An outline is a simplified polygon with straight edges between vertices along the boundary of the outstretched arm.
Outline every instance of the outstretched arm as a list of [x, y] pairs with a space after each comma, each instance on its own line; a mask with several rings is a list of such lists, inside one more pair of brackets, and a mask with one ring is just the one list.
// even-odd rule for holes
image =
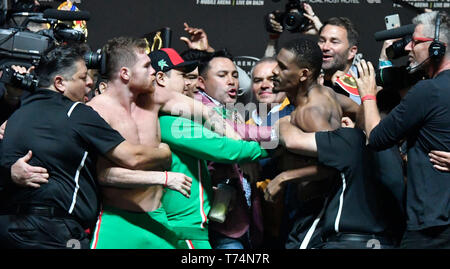
[[335, 169], [324, 166], [317, 165], [309, 166], [291, 170], [288, 170], [281, 173], [276, 177], [269, 182], [265, 191], [265, 199], [268, 201], [274, 201], [279, 193], [284, 187], [286, 183], [299, 183], [309, 181], [317, 181], [329, 178], [337, 173]]
[[207, 126], [212, 130], [221, 135], [236, 139], [241, 139], [241, 138], [223, 117], [218, 114], [211, 108], [194, 99], [177, 92], [164, 90], [157, 88], [155, 95], [155, 102], [161, 104], [161, 111], [162, 111], [170, 115], [181, 116], [185, 118], [194, 120], [196, 122], [203, 124], [201, 120], [205, 120], [205, 126]]
[[97, 163], [98, 179], [101, 185], [119, 188], [140, 188], [158, 185], [162, 185], [168, 188], [179, 192], [188, 198], [190, 197], [190, 191], [192, 182], [191, 178], [181, 173], [169, 172], [133, 170], [118, 167], [114, 167], [114, 164], [103, 158], [99, 158]]
[[279, 120], [279, 126], [280, 142], [290, 151], [302, 155], [313, 157], [317, 157], [317, 148], [315, 136], [315, 133], [306, 133], [302, 131], [302, 130], [291, 124], [290, 119], [290, 115]]
[[172, 161], [172, 157], [170, 149], [167, 144], [162, 143], [156, 148], [151, 146], [143, 145], [138, 145], [132, 144], [128, 141], [124, 141], [118, 145], [104, 155], [111, 161], [122, 167], [130, 169], [150, 170], [156, 167], [162, 167], [167, 170], [170, 166]]
[[255, 142], [249, 142], [241, 140], [236, 140], [221, 136], [211, 131], [200, 124], [183, 118], [163, 115], [159, 117], [161, 126], [161, 140], [168, 143], [173, 150], [184, 152], [197, 158], [200, 159], [223, 163], [236, 163], [251, 162], [268, 156], [267, 152], [261, 148], [259, 144]]

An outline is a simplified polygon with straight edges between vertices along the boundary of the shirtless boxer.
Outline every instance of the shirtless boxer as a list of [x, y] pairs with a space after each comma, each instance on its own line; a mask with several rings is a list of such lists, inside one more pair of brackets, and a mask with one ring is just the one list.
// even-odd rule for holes
[[273, 72], [277, 78], [274, 91], [279, 92], [285, 92], [290, 101], [296, 108], [291, 116], [292, 124], [302, 129], [306, 132], [320, 131], [338, 128], [341, 122], [342, 110], [335, 93], [330, 88], [317, 84], [316, 80], [320, 73], [320, 64], [322, 60], [320, 57], [323, 54], [318, 46], [308, 39], [303, 39], [295, 40], [287, 44], [282, 48], [277, 56], [278, 65]]
[[[176, 239], [168, 224], [166, 215], [160, 201], [163, 193], [163, 185], [180, 192], [188, 198], [191, 184], [190, 179], [179, 177], [178, 173], [152, 172], [134, 171], [116, 167], [103, 158], [99, 160], [98, 171], [99, 179], [102, 185], [103, 199], [104, 208], [99, 217], [91, 248], [176, 248]], [[168, 113], [174, 112], [177, 103], [186, 98], [190, 100], [192, 112], [194, 104], [192, 99], [177, 93], [166, 91], [155, 92], [153, 84], [155, 77], [155, 72], [146, 51], [146, 44], [143, 40], [121, 37], [109, 41], [105, 47], [107, 62], [106, 75], [108, 79], [108, 91], [94, 98], [89, 104], [114, 128], [131, 141], [156, 147], [167, 147], [167, 144], [160, 143], [161, 139], [158, 113], [161, 109]], [[155, 163], [154, 170], [164, 170], [170, 168], [170, 163], [166, 162]], [[143, 180], [154, 175], [155, 185], [142, 184]], [[208, 113], [202, 110], [201, 104], [197, 104], [196, 111], [206, 118]], [[129, 178], [129, 182], [117, 186], [117, 181], [123, 182], [124, 178]]]
[[[291, 116], [291, 123], [306, 132], [333, 130], [340, 127], [342, 114], [341, 104], [332, 89], [320, 85], [316, 82], [319, 75], [322, 62], [322, 52], [315, 42], [306, 38], [293, 40], [282, 48], [277, 56], [278, 65], [273, 72], [276, 79], [274, 92], [285, 91], [290, 102], [296, 107]], [[292, 208], [287, 210], [297, 210], [300, 205], [303, 209], [296, 212], [310, 212], [309, 214], [303, 213], [300, 218], [304, 219], [305, 225], [318, 215], [328, 191], [332, 186], [332, 180], [309, 181], [328, 178], [335, 173], [316, 165], [314, 160], [297, 156], [295, 162], [291, 159], [296, 156], [292, 154], [286, 154], [283, 162], [285, 171], [275, 178], [268, 184], [265, 195], [267, 200], [273, 200], [285, 184], [289, 182], [298, 182], [297, 188], [290, 188], [289, 192], [295, 191], [296, 198], [290, 197]]]
[[[276, 78], [274, 92], [285, 92], [291, 103], [296, 107], [291, 116], [291, 123], [305, 132], [315, 132], [320, 131], [333, 130], [340, 127], [342, 114], [341, 106], [335, 92], [330, 88], [319, 85], [316, 81], [319, 75], [322, 58], [322, 53], [318, 45], [309, 39], [303, 38], [304, 39], [294, 40], [287, 44], [282, 48], [277, 56], [278, 66], [274, 69], [273, 73]], [[279, 180], [274, 180], [269, 184], [266, 196], [273, 196], [278, 193], [280, 184]], [[291, 170], [290, 175], [291, 179], [296, 175]]]

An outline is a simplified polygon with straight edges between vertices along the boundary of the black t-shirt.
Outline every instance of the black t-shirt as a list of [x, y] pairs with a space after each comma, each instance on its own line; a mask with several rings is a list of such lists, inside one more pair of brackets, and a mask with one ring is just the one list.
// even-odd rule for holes
[[335, 168], [340, 172], [341, 184], [336, 193], [331, 196], [323, 217], [323, 232], [325, 237], [330, 234], [339, 232], [390, 235], [397, 238], [401, 236], [405, 222], [402, 208], [403, 200], [404, 184], [401, 159], [398, 151], [394, 148], [379, 152], [371, 151], [365, 144], [366, 138], [362, 130], [351, 128], [341, 128], [331, 132], [316, 132], [316, 139], [319, 163]]
[[424, 80], [419, 82], [409, 90], [407, 94], [395, 108], [372, 130], [369, 141], [369, 146], [377, 150], [385, 149], [397, 143], [403, 138], [407, 137], [407, 174], [408, 178], [407, 185], [406, 206], [408, 230], [419, 230], [436, 226], [450, 225], [450, 173], [440, 171], [434, 168], [428, 155], [431, 150], [450, 151], [450, 69], [440, 73], [433, 79]]
[[81, 103], [76, 103], [56, 92], [43, 89], [39, 89], [22, 101], [22, 106], [10, 118], [8, 122], [3, 143], [3, 154], [2, 165], [8, 169], [19, 158], [23, 157], [30, 149], [34, 153], [29, 165], [45, 167], [50, 175], [48, 184], [42, 184], [39, 189], [23, 188], [10, 184], [7, 192], [9, 196], [8, 200], [9, 204], [36, 204], [52, 206], [57, 206], [78, 218], [88, 226], [95, 222], [99, 209], [99, 200], [98, 185], [96, 179], [96, 162], [98, 154], [104, 154], [125, 140], [118, 132], [114, 130], [91, 108]]
[[9, 118], [9, 117], [17, 107], [13, 108], [8, 104], [7, 103], [4, 98], [5, 92], [6, 90], [3, 83], [0, 83], [0, 125], [4, 123], [3, 122]]

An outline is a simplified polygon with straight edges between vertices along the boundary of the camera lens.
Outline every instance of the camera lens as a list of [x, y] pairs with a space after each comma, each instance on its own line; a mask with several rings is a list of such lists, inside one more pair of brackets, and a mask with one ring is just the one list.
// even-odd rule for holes
[[295, 18], [295, 17], [291, 15], [290, 17], [289, 15], [286, 21], [286, 24], [290, 26], [294, 25], [296, 23]]
[[84, 56], [84, 58], [86, 65], [88, 69], [99, 69], [100, 67], [102, 55], [98, 53], [92, 52], [87, 52]]

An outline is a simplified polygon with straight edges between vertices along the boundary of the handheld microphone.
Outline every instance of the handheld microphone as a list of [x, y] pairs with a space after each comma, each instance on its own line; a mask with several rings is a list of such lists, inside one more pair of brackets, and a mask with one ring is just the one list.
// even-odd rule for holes
[[423, 64], [424, 64], [433, 57], [431, 56], [429, 56], [429, 57], [417, 65], [412, 67], [409, 66], [405, 69], [410, 73], [417, 71]]
[[63, 21], [75, 21], [82, 20], [86, 21], [90, 19], [90, 13], [87, 11], [65, 11], [54, 9], [48, 9], [43, 12], [43, 16], [44, 18], [48, 18], [55, 19]]
[[385, 40], [398, 38], [413, 34], [415, 29], [415, 25], [413, 24], [410, 24], [403, 26], [389, 30], [385, 30], [377, 32], [374, 35], [376, 41], [383, 41]]

